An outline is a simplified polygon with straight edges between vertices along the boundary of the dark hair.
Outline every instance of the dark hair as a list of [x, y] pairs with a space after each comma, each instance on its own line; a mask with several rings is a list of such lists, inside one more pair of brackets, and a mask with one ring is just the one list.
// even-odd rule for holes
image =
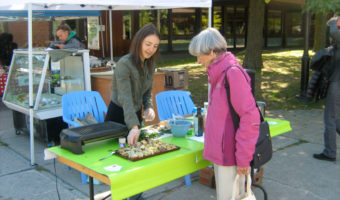
[[0, 35], [0, 40], [5, 43], [9, 43], [13, 42], [13, 35], [10, 33], [5, 33], [7, 32], [3, 33]]
[[58, 27], [56, 31], [60, 30], [67, 31], [69, 34], [71, 31], [71, 29], [69, 25], [64, 22], [62, 22]]
[[[156, 27], [152, 24], [148, 24], [144, 26], [135, 34], [135, 35], [131, 43], [129, 51], [132, 57], [133, 61], [137, 68], [140, 73], [141, 71], [141, 63], [140, 54], [142, 50], [142, 43], [144, 39], [150, 35], [156, 35], [160, 40], [160, 34]], [[154, 54], [148, 59], [147, 64], [148, 67], [151, 71], [151, 68], [155, 63], [159, 55], [159, 46], [158, 48]]]

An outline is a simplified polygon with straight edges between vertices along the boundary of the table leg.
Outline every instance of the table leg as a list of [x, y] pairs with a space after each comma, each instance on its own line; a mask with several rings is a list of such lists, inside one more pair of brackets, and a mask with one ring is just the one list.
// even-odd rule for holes
[[90, 200], [94, 200], [94, 190], [93, 181], [93, 177], [89, 176], [89, 192]]

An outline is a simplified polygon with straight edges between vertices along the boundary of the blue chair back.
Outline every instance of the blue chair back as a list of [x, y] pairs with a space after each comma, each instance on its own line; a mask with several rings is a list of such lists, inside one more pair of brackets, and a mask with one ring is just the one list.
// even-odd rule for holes
[[190, 96], [190, 93], [187, 91], [174, 90], [172, 91], [168, 91], [162, 92], [156, 95], [156, 101], [158, 113], [158, 118], [159, 116], [160, 121], [168, 120], [168, 119], [172, 118], [173, 114], [176, 115], [180, 115], [191, 114], [195, 105], [194, 104]]
[[107, 107], [100, 94], [96, 91], [78, 91], [62, 95], [62, 99], [63, 121], [69, 124], [69, 126], [77, 127], [81, 126], [72, 120], [75, 118], [82, 119], [89, 113], [91, 113], [97, 121], [99, 123], [104, 122], [104, 116], [107, 112]]

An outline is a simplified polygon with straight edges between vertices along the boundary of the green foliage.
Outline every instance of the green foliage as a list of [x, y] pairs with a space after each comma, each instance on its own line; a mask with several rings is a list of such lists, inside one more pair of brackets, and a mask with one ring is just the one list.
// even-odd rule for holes
[[330, 12], [334, 12], [340, 8], [340, 0], [306, 0], [306, 5], [305, 3], [304, 11], [308, 10], [309, 11], [312, 13], [320, 13], [327, 14]]
[[140, 20], [140, 27], [144, 26], [145, 25], [154, 21], [155, 21], [155, 17], [152, 11], [153, 10], [142, 10], [142, 12], [141, 10], [139, 14]]

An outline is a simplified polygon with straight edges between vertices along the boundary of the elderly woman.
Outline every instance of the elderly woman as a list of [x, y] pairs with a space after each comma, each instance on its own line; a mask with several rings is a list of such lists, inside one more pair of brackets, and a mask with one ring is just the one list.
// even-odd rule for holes
[[[232, 194], [234, 180], [237, 174], [249, 174], [250, 170], [250, 163], [254, 153], [259, 131], [260, 115], [251, 91], [250, 78], [232, 53], [227, 51], [227, 43], [223, 36], [214, 28], [207, 28], [194, 37], [189, 46], [189, 53], [197, 57], [197, 62], [206, 67], [211, 87], [209, 93], [209, 104], [205, 127], [205, 140], [203, 157], [208, 160], [214, 163], [217, 197], [218, 200], [226, 200], [231, 198]], [[226, 76], [228, 81], [230, 89], [230, 100], [233, 107], [240, 118], [239, 127], [235, 133], [233, 123], [229, 109], [227, 94], [225, 86]], [[244, 183], [239, 185], [243, 187]]]
[[49, 45], [50, 48], [59, 49], [84, 49], [85, 47], [85, 46], [76, 36], [75, 32], [71, 31], [71, 28], [65, 23], [61, 23], [58, 27], [56, 31], [56, 33], [59, 39], [59, 41], [53, 42]]

